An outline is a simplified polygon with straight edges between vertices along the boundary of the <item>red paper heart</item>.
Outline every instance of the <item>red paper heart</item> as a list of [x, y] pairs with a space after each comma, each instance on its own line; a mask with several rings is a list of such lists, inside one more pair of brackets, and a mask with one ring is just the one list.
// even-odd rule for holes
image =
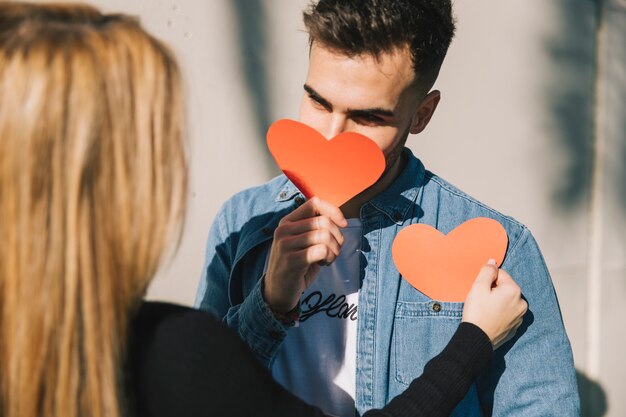
[[508, 243], [508, 238], [506, 232], [499, 222], [492, 219], [479, 217], [467, 221], [445, 235], [429, 225], [417, 224], [406, 227], [397, 234], [392, 246], [392, 255], [398, 271], [412, 286], [432, 299], [443, 301], [458, 302], [464, 301], [480, 269], [491, 258], [500, 266], [504, 258]]
[[342, 205], [377, 181], [385, 169], [385, 160], [382, 152], [375, 142], [363, 135], [352, 132], [345, 132], [336, 136], [331, 140], [327, 140], [314, 129], [304, 124], [291, 120], [283, 119], [271, 125], [266, 136], [269, 149], [277, 164], [285, 174], [307, 198], [316, 196], [338, 207]]

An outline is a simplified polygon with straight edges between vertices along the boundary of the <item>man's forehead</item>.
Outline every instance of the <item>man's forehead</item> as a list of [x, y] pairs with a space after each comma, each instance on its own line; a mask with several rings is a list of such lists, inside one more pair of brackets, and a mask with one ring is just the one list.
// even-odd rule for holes
[[394, 107], [402, 94], [414, 84], [414, 74], [410, 54], [399, 51], [382, 54], [377, 57], [370, 55], [349, 56], [338, 51], [331, 50], [314, 44], [312, 47], [306, 84], [321, 96], [329, 100], [334, 97], [341, 98], [349, 102], [357, 101], [368, 107]]
[[412, 54], [408, 45], [399, 46], [387, 51], [380, 51], [375, 53], [365, 52], [357, 54], [330, 47], [318, 42], [312, 42], [309, 55], [310, 61], [317, 56], [321, 56], [325, 59], [334, 58], [338, 60], [341, 59], [352, 60], [362, 65], [370, 65], [375, 64], [389, 76], [396, 74], [401, 74], [406, 77], [415, 78]]

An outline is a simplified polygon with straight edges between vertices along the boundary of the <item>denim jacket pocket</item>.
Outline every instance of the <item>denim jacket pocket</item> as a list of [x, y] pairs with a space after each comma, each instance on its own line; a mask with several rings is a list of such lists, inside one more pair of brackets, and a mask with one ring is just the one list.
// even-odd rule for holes
[[[406, 302], [398, 301], [395, 314], [395, 328], [393, 336], [393, 345], [395, 361], [395, 377], [398, 382], [407, 386], [422, 373], [427, 362], [443, 350], [453, 335], [462, 319], [463, 303], [454, 303], [431, 300], [424, 302]], [[423, 335], [429, 335], [429, 339], [424, 339]]]
[[[442, 351], [450, 340], [462, 319], [463, 303], [442, 302], [433, 300], [422, 302], [408, 302], [398, 301], [396, 306], [394, 332], [392, 338], [392, 371], [395, 376], [395, 383], [390, 383], [390, 398], [400, 393], [417, 377], [421, 375], [427, 362]], [[473, 384], [464, 398], [452, 412], [451, 417], [457, 417], [482, 416], [476, 385]], [[423, 335], [430, 335], [426, 340]]]

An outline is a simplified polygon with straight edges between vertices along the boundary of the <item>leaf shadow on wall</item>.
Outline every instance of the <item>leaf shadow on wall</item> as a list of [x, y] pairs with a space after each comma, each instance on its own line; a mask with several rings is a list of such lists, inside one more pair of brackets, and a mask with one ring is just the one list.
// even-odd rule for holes
[[[598, 75], [597, 54], [606, 52], [597, 50], [596, 36], [601, 23], [601, 12], [605, 2], [597, 0], [578, 0], [573, 2], [561, 1], [553, 3], [560, 18], [555, 24], [558, 28], [546, 42], [546, 50], [550, 59], [551, 71], [546, 77], [544, 88], [547, 110], [556, 129], [549, 139], [556, 141], [555, 148], [565, 157], [566, 165], [552, 191], [553, 203], [563, 214], [576, 211], [585, 212], [589, 210], [592, 190], [592, 171], [594, 167], [594, 144], [596, 124], [607, 122], [596, 119], [596, 82]], [[602, 167], [603, 183], [603, 192], [616, 194], [622, 211], [626, 212], [626, 163], [626, 135], [622, 135], [620, 140], [611, 142], [602, 155], [603, 163], [615, 161]], [[608, 405], [605, 389], [596, 381], [591, 380], [578, 369], [576, 373], [580, 396], [582, 417], [602, 417], [607, 413]], [[617, 80], [609, 80], [609, 99], [615, 93], [614, 89], [622, 89], [620, 82], [626, 82], [623, 68], [626, 62], [610, 62], [613, 67], [599, 75], [604, 77], [608, 74]], [[620, 108], [623, 115], [619, 121], [609, 121], [613, 127], [622, 126], [622, 132], [626, 132], [626, 100], [621, 94], [617, 102], [614, 98], [608, 102], [611, 107], [608, 117], [616, 117]]]
[[594, 1], [579, 0], [576, 8], [567, 2], [558, 2], [555, 6], [562, 19], [554, 25], [561, 25], [546, 42], [546, 49], [550, 60], [551, 70], [547, 76], [544, 88], [546, 100], [546, 106], [555, 129], [555, 133], [549, 140], [557, 141], [555, 147], [565, 155], [566, 165], [553, 191], [553, 201], [559, 209], [567, 212], [585, 208], [588, 203], [593, 155], [595, 80], [595, 35], [598, 22], [597, 15], [597, 6]]
[[[604, 192], [614, 194], [622, 210], [626, 212], [626, 136], [626, 96], [625, 86], [626, 81], [626, 56], [623, 52], [623, 37], [626, 32], [620, 28], [621, 20], [626, 21], [626, 2], [621, 6], [594, 0], [579, 0], [574, 3], [560, 1], [557, 6], [560, 17], [560, 30], [547, 41], [547, 51], [551, 59], [552, 70], [544, 87], [549, 110], [556, 129], [555, 139], [559, 150], [566, 155], [567, 164], [553, 192], [554, 204], [565, 212], [588, 207], [590, 198], [594, 153], [595, 123], [602, 123], [598, 127], [607, 141], [601, 156], [603, 163], [601, 175], [609, 177], [603, 179]], [[602, 79], [602, 111], [607, 112], [596, 121], [596, 79], [599, 75]], [[596, 36], [600, 25], [605, 25], [607, 46], [601, 51], [597, 50]], [[597, 53], [602, 61], [602, 66], [598, 66]]]
[[267, 169], [271, 176], [277, 175], [279, 171], [269, 153], [265, 144], [266, 133], [272, 121], [270, 96], [268, 92], [269, 85], [267, 59], [268, 49], [266, 9], [263, 0], [234, 0], [229, 3], [233, 9], [236, 19], [237, 37], [240, 53], [242, 77], [251, 102], [254, 115], [257, 140], [253, 141], [261, 144], [261, 154]]

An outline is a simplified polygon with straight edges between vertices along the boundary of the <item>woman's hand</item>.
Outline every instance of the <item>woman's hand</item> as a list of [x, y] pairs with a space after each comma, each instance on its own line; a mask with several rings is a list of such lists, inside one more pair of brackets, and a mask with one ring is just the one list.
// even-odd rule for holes
[[480, 271], [465, 301], [462, 321], [475, 324], [485, 332], [494, 346], [494, 350], [513, 337], [518, 328], [522, 324], [522, 319], [528, 308], [528, 304], [521, 296], [521, 289], [507, 272], [497, 268], [495, 261], [491, 260]]

